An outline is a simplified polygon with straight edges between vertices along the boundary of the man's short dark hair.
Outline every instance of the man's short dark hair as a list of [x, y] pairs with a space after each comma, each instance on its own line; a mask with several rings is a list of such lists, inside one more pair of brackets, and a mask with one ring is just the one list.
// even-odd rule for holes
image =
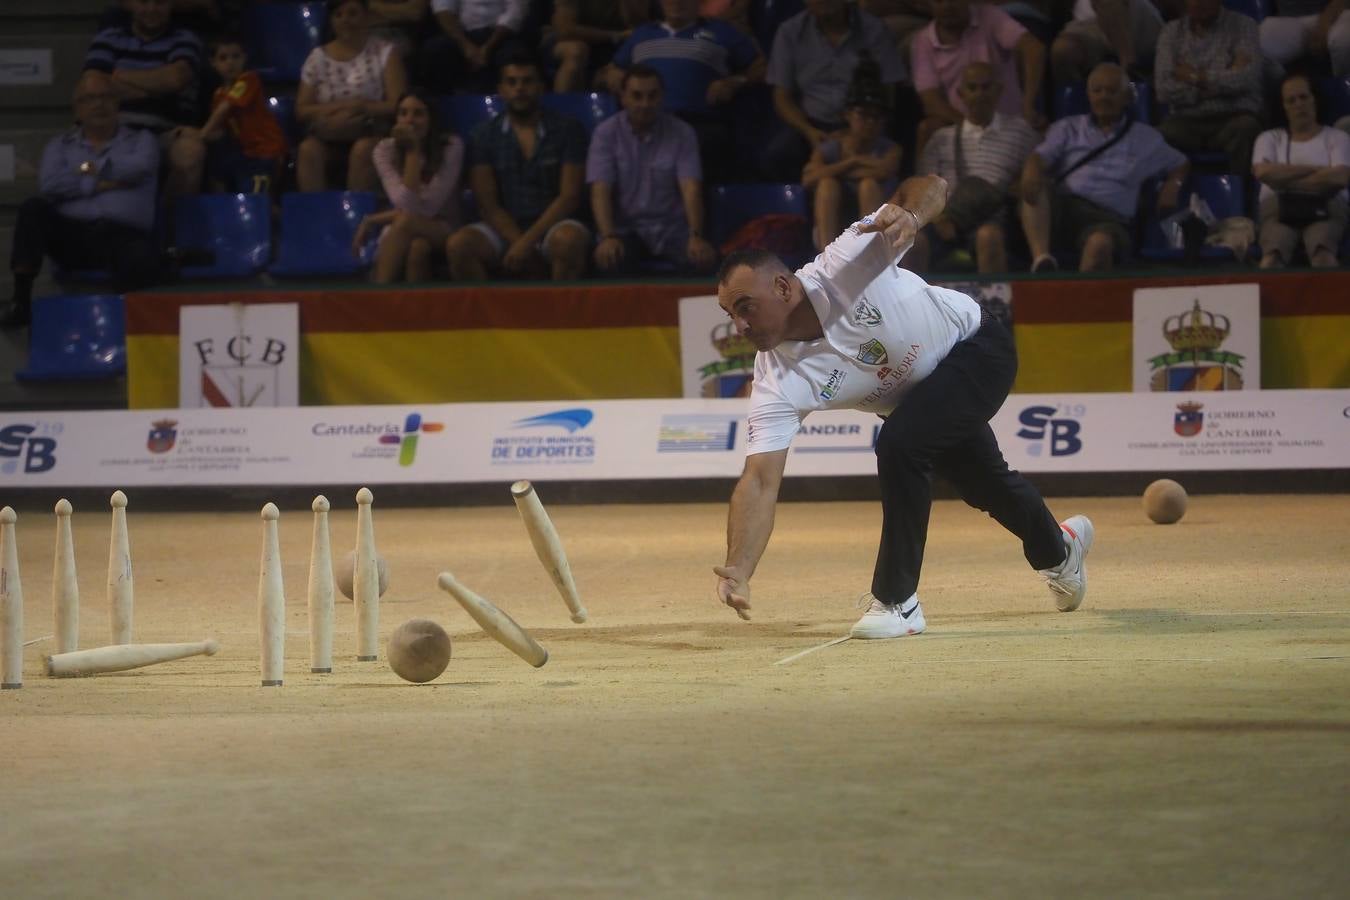
[[786, 270], [786, 266], [777, 254], [769, 250], [758, 248], [747, 248], [733, 251], [724, 258], [717, 273], [717, 284], [724, 284], [736, 269], [743, 265], [755, 270], [770, 266]]
[[536, 57], [525, 49], [521, 48], [510, 53], [502, 62], [498, 70], [498, 81], [502, 78], [507, 67], [513, 67], [532, 68], [537, 76], [542, 80], [543, 76], [542, 66]]
[[656, 79], [664, 91], [664, 80], [659, 71], [647, 64], [637, 63], [625, 70], [621, 82], [621, 91], [626, 90], [630, 81], [636, 78], [645, 79], [652, 78]]
[[228, 46], [237, 46], [243, 51], [247, 58], [247, 48], [241, 36], [236, 33], [224, 33], [216, 36], [207, 43], [208, 54], [208, 58], [213, 57], [218, 52], [220, 48]]

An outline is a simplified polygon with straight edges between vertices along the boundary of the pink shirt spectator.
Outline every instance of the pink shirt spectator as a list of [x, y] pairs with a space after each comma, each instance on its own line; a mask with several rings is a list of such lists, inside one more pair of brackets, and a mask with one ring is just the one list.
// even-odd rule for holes
[[395, 139], [386, 138], [377, 143], [373, 153], [373, 160], [387, 197], [395, 209], [428, 218], [438, 219], [452, 226], [457, 225], [460, 217], [460, 187], [464, 154], [464, 143], [458, 136], [450, 136], [447, 141], [441, 165], [431, 180], [414, 190], [404, 184], [401, 170], [397, 163]]
[[911, 63], [915, 89], [919, 92], [936, 89], [943, 91], [952, 106], [964, 114], [965, 108], [957, 94], [961, 73], [970, 62], [988, 62], [994, 67], [1003, 85], [998, 111], [1013, 116], [1021, 116], [1022, 96], [1014, 48], [1027, 30], [997, 6], [973, 2], [970, 8], [970, 24], [957, 43], [950, 45], [940, 45], [935, 23], [930, 23], [915, 35], [911, 49]]

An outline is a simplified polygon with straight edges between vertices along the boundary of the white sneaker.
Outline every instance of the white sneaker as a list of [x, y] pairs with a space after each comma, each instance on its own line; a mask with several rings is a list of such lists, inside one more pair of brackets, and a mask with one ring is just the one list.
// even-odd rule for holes
[[1060, 524], [1066, 546], [1066, 558], [1059, 566], [1041, 571], [1060, 611], [1067, 612], [1075, 610], [1079, 607], [1086, 593], [1087, 577], [1085, 560], [1093, 542], [1094, 530], [1091, 521], [1086, 516], [1078, 515], [1069, 518]]
[[900, 605], [887, 605], [869, 593], [862, 596], [862, 603], [868, 604], [864, 615], [851, 627], [850, 636], [857, 639], [887, 639], [922, 633], [927, 625], [916, 594]]

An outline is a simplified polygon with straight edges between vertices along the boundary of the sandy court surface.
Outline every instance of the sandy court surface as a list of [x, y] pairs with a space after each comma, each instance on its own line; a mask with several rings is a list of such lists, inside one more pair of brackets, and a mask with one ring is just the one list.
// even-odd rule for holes
[[[1013, 540], [994, 523], [953, 501], [935, 505], [922, 595], [930, 632], [892, 642], [849, 642], [777, 667], [774, 661], [846, 632], [869, 581], [880, 514], [876, 504], [786, 504], [754, 585], [755, 621], [746, 625], [711, 600], [711, 566], [722, 558], [723, 505], [554, 507], [552, 511], [592, 618], [575, 626], [537, 563], [504, 486], [501, 508], [391, 510], [376, 505], [376, 540], [392, 571], [381, 613], [382, 635], [415, 615], [439, 620], [455, 638], [448, 671], [427, 687], [403, 684], [384, 663], [356, 663], [352, 604], [339, 602], [333, 676], [309, 675], [305, 598], [311, 521], [309, 510], [282, 510], [288, 631], [285, 687], [260, 689], [256, 606], [261, 524], [256, 514], [148, 514], [129, 509], [136, 580], [137, 641], [221, 639], [221, 654], [96, 679], [52, 680], [40, 675], [43, 645], [27, 649], [24, 690], [0, 693], [0, 896], [16, 897], [456, 896], [460, 897], [1347, 896], [1350, 876], [1350, 497], [1196, 497], [1180, 526], [1152, 526], [1133, 499], [1059, 500], [1052, 509], [1090, 514], [1098, 528], [1084, 609], [1060, 615]], [[504, 607], [552, 651], [550, 663], [536, 671], [484, 636], [434, 581], [442, 568]], [[107, 643], [107, 510], [76, 510], [82, 647]], [[29, 638], [50, 632], [52, 516], [24, 513], [18, 529]], [[337, 498], [331, 520], [337, 557], [355, 542], [354, 502]]]

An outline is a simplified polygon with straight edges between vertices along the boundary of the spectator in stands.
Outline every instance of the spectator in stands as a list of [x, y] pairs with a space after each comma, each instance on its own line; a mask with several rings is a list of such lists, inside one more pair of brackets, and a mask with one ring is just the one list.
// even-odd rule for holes
[[286, 139], [264, 96], [262, 82], [255, 71], [245, 71], [246, 55], [239, 37], [227, 36], [217, 40], [212, 47], [211, 63], [222, 83], [212, 97], [212, 112], [202, 130], [203, 139], [208, 143], [207, 179], [215, 189], [235, 193], [271, 193], [284, 164], [287, 148]]
[[464, 141], [441, 130], [433, 96], [415, 88], [401, 96], [391, 134], [375, 145], [374, 164], [392, 209], [366, 217], [359, 226], [353, 242], [353, 253], [359, 255], [373, 229], [381, 228], [372, 280], [382, 284], [394, 282], [403, 276], [410, 282], [430, 281], [434, 259], [444, 252], [445, 245], [459, 223], [460, 186], [465, 153]]
[[607, 70], [608, 89], [617, 95], [621, 93], [622, 70], [636, 63], [646, 63], [661, 74], [665, 88], [665, 106], [693, 126], [699, 139], [705, 176], [714, 181], [726, 181], [737, 168], [735, 159], [732, 102], [748, 85], [762, 82], [765, 62], [753, 40], [723, 21], [698, 17], [699, 0], [660, 0], [664, 19], [637, 27], [616, 52], [613, 63]]
[[1081, 82], [1098, 63], [1113, 57], [1134, 77], [1145, 78], [1151, 72], [1154, 50], [1164, 21], [1151, 0], [1075, 0], [1073, 18], [1053, 40], [1050, 50], [1052, 74], [1055, 84], [1060, 86]]
[[1350, 75], [1350, 5], [1344, 0], [1275, 0], [1276, 14], [1266, 18], [1259, 24], [1259, 38], [1262, 54], [1286, 67], [1305, 55], [1318, 58], [1329, 57], [1331, 71], [1337, 76]]
[[915, 86], [923, 106], [924, 118], [918, 127], [917, 144], [920, 151], [930, 135], [939, 128], [959, 122], [964, 111], [958, 92], [962, 73], [970, 62], [988, 62], [998, 70], [1003, 88], [998, 110], [1008, 115], [1020, 115], [1039, 130], [1045, 123], [1037, 105], [1042, 86], [1045, 60], [1045, 46], [999, 7], [969, 0], [933, 0], [934, 21], [915, 36], [911, 52]]
[[601, 123], [594, 132], [587, 157], [586, 178], [591, 190], [591, 208], [601, 237], [593, 255], [598, 270], [603, 273], [636, 272], [645, 261], [664, 260], [692, 273], [710, 271], [717, 261], [716, 251], [703, 236], [702, 176], [695, 133], [690, 125], [662, 110], [663, 85], [660, 73], [650, 67], [638, 63], [626, 69], [622, 84], [622, 112]]
[[518, 276], [537, 277], [547, 270], [555, 281], [581, 278], [593, 237], [588, 227], [575, 218], [582, 203], [587, 138], [581, 122], [540, 106], [544, 83], [539, 65], [530, 55], [524, 55], [503, 65], [498, 91], [508, 109], [476, 127], [470, 141], [470, 181], [482, 220], [459, 229], [447, 240], [446, 251], [452, 278], [459, 280], [483, 280], [491, 270]]
[[751, 0], [700, 0], [699, 7], [699, 15], [705, 18], [716, 19], [723, 21], [745, 34], [753, 36], [753, 29], [751, 21]]
[[803, 185], [814, 192], [815, 246], [822, 249], [842, 232], [845, 224], [877, 209], [896, 188], [902, 148], [883, 133], [890, 110], [879, 64], [866, 55], [855, 70], [844, 101], [847, 126], [843, 133], [823, 139], [815, 148], [801, 175]]
[[108, 27], [97, 34], [87, 53], [83, 68], [106, 73], [121, 106], [121, 123], [153, 131], [168, 162], [166, 192], [170, 197], [200, 191], [206, 149], [199, 130], [190, 126], [199, 122], [197, 89], [201, 50], [197, 37], [187, 30], [170, 27], [170, 0], [130, 0], [132, 19], [128, 26]]
[[398, 53], [406, 61], [410, 60], [420, 40], [429, 17], [429, 0], [370, 0], [370, 35], [394, 45]]
[[931, 0], [859, 0], [859, 8], [883, 21], [895, 42], [902, 64], [908, 65], [910, 58], [910, 46], [914, 35], [932, 21]]
[[435, 93], [448, 94], [456, 91], [485, 94], [491, 92], [494, 77], [505, 62], [526, 52], [526, 47], [519, 37], [528, 12], [528, 0], [432, 0], [431, 8], [440, 33], [425, 41], [419, 54], [418, 72], [422, 84]]
[[610, 62], [617, 47], [627, 39], [635, 27], [650, 20], [650, 2], [643, 0], [555, 0], [552, 19], [553, 33], [550, 42], [546, 42], [545, 50], [559, 65], [552, 84], [555, 92], [575, 92], [589, 90], [593, 75]]
[[74, 93], [74, 113], [78, 126], [47, 143], [41, 160], [39, 178], [41, 195], [22, 202], [16, 217], [10, 263], [15, 285], [9, 307], [0, 316], [0, 327], [20, 327], [29, 323], [33, 284], [46, 255], [70, 270], [110, 270], [119, 289], [142, 287], [155, 281], [160, 273], [159, 255], [151, 235], [155, 214], [159, 149], [154, 135], [118, 122], [118, 92], [108, 74], [86, 69]]
[[905, 72], [890, 36], [881, 20], [841, 0], [810, 0], [805, 10], [782, 23], [775, 34], [766, 81], [773, 87], [773, 105], [779, 119], [779, 130], [766, 144], [760, 163], [763, 174], [771, 180], [789, 182], [796, 180], [813, 152], [831, 134], [845, 127], [846, 93], [861, 58], [866, 57], [878, 62], [881, 82], [888, 86], [903, 80]]
[[1299, 75], [1286, 77], [1281, 85], [1281, 100], [1288, 126], [1265, 131], [1256, 140], [1252, 162], [1253, 175], [1261, 182], [1259, 201], [1261, 268], [1278, 268], [1290, 263], [1300, 239], [1312, 267], [1334, 267], [1339, 264], [1338, 251], [1347, 220], [1347, 186], [1350, 182], [1350, 135], [1318, 122], [1316, 101], [1309, 78]]
[[1247, 16], [1222, 8], [1220, 0], [1186, 0], [1186, 15], [1165, 25], [1159, 38], [1155, 70], [1157, 98], [1171, 108], [1158, 127], [1170, 145], [1190, 154], [1199, 151], [1222, 151], [1227, 157], [1227, 171], [1244, 176], [1249, 171], [1253, 142], [1262, 129], [1262, 67], [1256, 22]]
[[302, 67], [296, 102], [296, 117], [309, 133], [299, 144], [296, 163], [297, 184], [301, 191], [325, 190], [330, 182], [330, 162], [345, 163], [348, 190], [374, 190], [377, 182], [372, 153], [379, 136], [386, 131], [394, 115], [397, 99], [406, 89], [406, 70], [393, 45], [369, 36], [367, 0], [327, 0], [334, 40], [312, 50]]
[[[234, 32], [238, 28], [240, 12], [249, 0], [170, 0], [171, 23], [176, 27], [186, 29], [201, 37], [213, 37]], [[129, 26], [133, 18], [132, 8], [137, 0], [118, 0], [106, 10], [99, 23], [100, 28]]]
[[1022, 172], [1022, 223], [1033, 257], [1032, 272], [1059, 268], [1052, 249], [1074, 247], [1079, 256], [1079, 271], [1104, 271], [1128, 256], [1141, 185], [1151, 178], [1167, 175], [1156, 202], [1160, 212], [1177, 207], [1180, 188], [1191, 167], [1186, 156], [1168, 145], [1156, 129], [1133, 120], [1127, 111], [1133, 100], [1131, 86], [1124, 70], [1114, 63], [1101, 63], [1089, 75], [1087, 90], [1091, 113], [1063, 118], [1051, 124], [1044, 140], [1027, 159]]
[[950, 193], [943, 213], [916, 236], [914, 246], [904, 259], [906, 267], [922, 272], [928, 269], [931, 260], [957, 247], [973, 251], [979, 273], [1007, 272], [1007, 232], [1023, 166], [1041, 138], [1024, 119], [996, 111], [1002, 86], [996, 68], [985, 62], [970, 63], [963, 72], [959, 95], [967, 112], [960, 123], [937, 130], [926, 145], [917, 164], [916, 175], [940, 175], [949, 185]]

